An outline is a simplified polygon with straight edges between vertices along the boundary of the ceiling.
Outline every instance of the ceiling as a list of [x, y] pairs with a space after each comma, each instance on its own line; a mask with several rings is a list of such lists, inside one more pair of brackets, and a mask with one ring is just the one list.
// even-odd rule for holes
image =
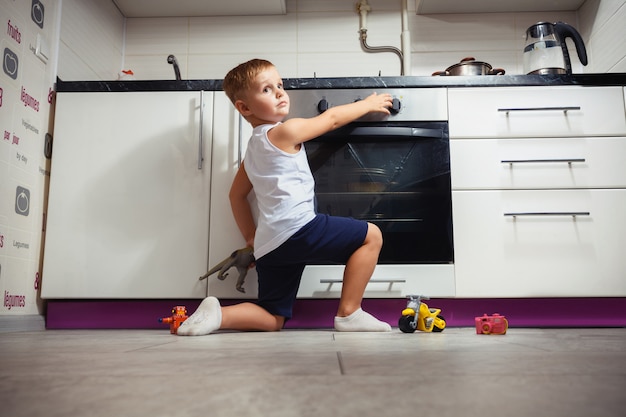
[[286, 14], [286, 0], [112, 0], [124, 16], [128, 18], [155, 17], [181, 17], [204, 16], [233, 16]]

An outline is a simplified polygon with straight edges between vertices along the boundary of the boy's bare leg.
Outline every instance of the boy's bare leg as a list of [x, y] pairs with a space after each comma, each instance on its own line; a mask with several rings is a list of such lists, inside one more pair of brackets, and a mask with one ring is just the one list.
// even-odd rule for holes
[[334, 327], [341, 331], [391, 331], [390, 325], [377, 319], [361, 309], [361, 303], [365, 289], [375, 269], [383, 242], [382, 234], [379, 228], [372, 224], [368, 224], [368, 231], [363, 245], [348, 259], [344, 273], [342, 291]]
[[344, 271], [342, 292], [337, 314], [341, 318], [349, 315], [361, 307], [361, 303], [365, 289], [375, 269], [382, 246], [382, 234], [376, 225], [368, 224], [368, 231], [363, 245], [352, 254], [347, 263]]
[[254, 303], [246, 302], [244, 303], [222, 307], [222, 320], [221, 329], [248, 331], [277, 331], [281, 330], [284, 324], [284, 317], [273, 315], [263, 308]]
[[198, 308], [179, 328], [177, 334], [183, 336], [193, 336], [206, 335], [219, 329], [243, 330], [248, 331], [273, 331], [280, 330], [284, 323], [284, 318], [279, 316], [274, 316], [261, 307], [255, 304], [247, 302], [231, 306], [221, 307], [216, 297], [207, 297], [202, 302]]

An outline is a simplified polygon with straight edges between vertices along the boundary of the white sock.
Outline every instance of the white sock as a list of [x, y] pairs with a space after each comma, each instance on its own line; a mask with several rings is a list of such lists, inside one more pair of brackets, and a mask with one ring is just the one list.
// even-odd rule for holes
[[178, 335], [187, 336], [191, 336], [206, 335], [220, 328], [222, 319], [221, 308], [219, 301], [216, 297], [209, 296], [203, 300], [196, 311], [183, 322], [179, 327], [177, 333]]
[[350, 315], [346, 317], [335, 317], [334, 322], [334, 326], [337, 331], [352, 332], [389, 332], [392, 330], [390, 325], [375, 318], [375, 317], [360, 308]]

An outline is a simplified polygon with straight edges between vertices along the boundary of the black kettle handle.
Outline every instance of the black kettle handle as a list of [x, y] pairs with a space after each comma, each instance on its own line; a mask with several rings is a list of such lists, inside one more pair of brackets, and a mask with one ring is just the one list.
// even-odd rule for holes
[[573, 40], [577, 51], [580, 62], [585, 66], [588, 64], [586, 49], [582, 37], [576, 29], [570, 25], [563, 22], [555, 22], [554, 27], [555, 32], [559, 36], [566, 66], [567, 74], [572, 74], [571, 63], [569, 56], [569, 54], [565, 40], [568, 37]]

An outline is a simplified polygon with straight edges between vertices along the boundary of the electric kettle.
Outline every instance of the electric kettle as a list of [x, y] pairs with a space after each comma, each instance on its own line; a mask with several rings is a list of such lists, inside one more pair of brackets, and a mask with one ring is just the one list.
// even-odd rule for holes
[[573, 40], [581, 63], [587, 66], [587, 56], [585, 46], [581, 35], [571, 26], [562, 22], [550, 23], [544, 22], [540, 22], [526, 29], [526, 44], [524, 50], [523, 59], [524, 73], [529, 74], [572, 74], [571, 64], [565, 39], [569, 37]]

